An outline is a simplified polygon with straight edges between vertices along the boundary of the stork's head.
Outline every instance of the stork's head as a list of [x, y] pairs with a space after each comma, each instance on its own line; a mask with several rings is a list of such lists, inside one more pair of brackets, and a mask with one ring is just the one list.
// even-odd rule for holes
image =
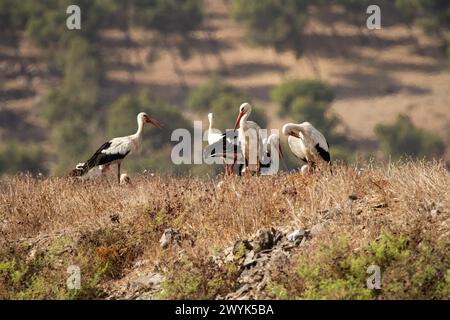
[[157, 120], [151, 117], [146, 113], [144, 112], [142, 112], [138, 114], [137, 119], [138, 117], [138, 122], [143, 123], [147, 123], [151, 124], [155, 127], [160, 128], [162, 127], [162, 124]]
[[301, 127], [300, 129], [299, 125], [292, 123], [287, 123], [289, 124], [285, 124], [282, 129], [283, 134], [287, 136], [292, 136], [297, 138], [301, 138], [300, 133]]
[[241, 104], [239, 109], [239, 113], [234, 126], [234, 129], [236, 129], [240, 122], [241, 118], [245, 115], [250, 115], [252, 108], [250, 104], [246, 102], [245, 102]]
[[210, 123], [212, 123], [213, 117], [213, 113], [208, 113], [208, 119]]

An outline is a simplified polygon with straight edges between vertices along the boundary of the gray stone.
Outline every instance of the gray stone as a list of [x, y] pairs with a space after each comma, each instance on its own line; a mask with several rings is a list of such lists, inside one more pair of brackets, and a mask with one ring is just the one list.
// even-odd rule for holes
[[264, 250], [268, 250], [272, 248], [274, 244], [274, 240], [272, 232], [269, 230], [261, 230], [263, 231], [258, 231], [258, 232], [252, 242], [253, 249], [256, 253], [260, 252]]
[[170, 245], [174, 244], [175, 243], [180, 244], [182, 240], [182, 236], [180, 232], [178, 230], [171, 228], [164, 230], [163, 234], [160, 240], [160, 246], [164, 249], [165, 249]]

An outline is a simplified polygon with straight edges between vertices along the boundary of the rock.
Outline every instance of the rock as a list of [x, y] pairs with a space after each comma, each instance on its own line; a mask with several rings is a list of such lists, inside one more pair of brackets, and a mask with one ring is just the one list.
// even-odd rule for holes
[[255, 259], [255, 252], [253, 251], [249, 251], [245, 258], [245, 259], [242, 266], [245, 268], [251, 267], [255, 265], [256, 265], [257, 261]]
[[145, 288], [152, 288], [160, 285], [164, 278], [160, 273], [151, 273], [139, 277], [135, 279], [130, 282], [130, 286], [133, 287], [140, 289]]
[[348, 198], [353, 201], [359, 200], [358, 199], [358, 197], [356, 195], [352, 194], [351, 196], [350, 194]]
[[235, 293], [235, 296], [239, 296], [249, 291], [250, 289], [250, 285], [246, 284], [245, 284], [239, 288]]
[[297, 229], [292, 232], [288, 235], [287, 234], [287, 239], [292, 242], [296, 243], [300, 243], [300, 242], [304, 236], [305, 238], [306, 232], [306, 230], [302, 228], [301, 229]]
[[252, 243], [253, 249], [256, 253], [260, 252], [264, 250], [267, 250], [272, 248], [274, 244], [274, 240], [272, 232], [269, 230], [261, 230], [257, 232], [256, 236], [253, 240]]
[[178, 230], [171, 228], [164, 230], [164, 232], [160, 240], [160, 246], [164, 249], [166, 249], [169, 245], [176, 244], [180, 244], [182, 240], [182, 236], [180, 232]]

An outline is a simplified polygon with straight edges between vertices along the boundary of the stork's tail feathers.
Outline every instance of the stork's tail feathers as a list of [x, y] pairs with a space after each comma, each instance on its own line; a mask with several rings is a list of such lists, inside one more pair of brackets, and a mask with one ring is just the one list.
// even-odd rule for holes
[[84, 175], [88, 172], [90, 168], [89, 167], [86, 163], [80, 163], [76, 165], [75, 169], [72, 170], [69, 174], [70, 177], [79, 177]]

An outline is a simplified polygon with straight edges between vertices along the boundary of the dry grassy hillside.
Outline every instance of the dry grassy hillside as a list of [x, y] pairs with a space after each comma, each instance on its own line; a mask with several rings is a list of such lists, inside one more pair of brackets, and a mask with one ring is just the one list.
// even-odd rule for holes
[[[381, 30], [373, 31], [343, 23], [335, 24], [335, 29], [315, 18], [315, 13], [311, 11], [311, 19], [305, 39], [308, 54], [297, 61], [290, 53], [281, 54], [269, 49], [252, 47], [246, 42], [244, 29], [230, 19], [226, 1], [207, 0], [204, 27], [194, 34], [190, 56], [182, 57], [171, 43], [164, 44], [155, 35], [133, 29], [128, 43], [124, 33], [118, 30], [111, 30], [104, 33], [100, 46], [107, 73], [107, 81], [104, 85], [103, 100], [106, 106], [121, 94], [139, 91], [143, 88], [149, 88], [159, 95], [183, 109], [187, 90], [207, 80], [211, 75], [219, 73], [228, 82], [246, 90], [259, 106], [264, 107], [271, 120], [270, 127], [279, 127], [287, 119], [279, 119], [275, 113], [275, 107], [268, 97], [271, 88], [287, 78], [320, 78], [329, 82], [336, 88], [337, 96], [332, 107], [342, 118], [347, 133], [352, 137], [369, 142], [374, 140], [373, 128], [376, 123], [392, 121], [399, 112], [409, 113], [416, 125], [435, 131], [450, 144], [450, 96], [448, 92], [450, 81], [447, 64], [436, 43], [427, 37], [418, 29], [385, 23]], [[38, 115], [44, 92], [59, 81], [46, 68], [39, 58], [38, 52], [24, 39], [21, 44], [18, 56], [4, 43], [0, 50], [6, 58], [0, 64], [3, 76], [2, 98], [7, 107], [23, 111], [29, 118], [29, 126], [20, 135], [38, 137], [40, 125]], [[20, 75], [20, 59], [24, 60], [30, 78]], [[341, 13], [337, 10], [327, 20], [332, 21]], [[316, 65], [317, 73], [311, 66], [312, 61]], [[13, 73], [18, 73], [18, 77], [8, 77]], [[45, 133], [39, 132], [44, 140]], [[448, 151], [446, 158], [450, 160]]]
[[[295, 174], [266, 177], [231, 178], [222, 182], [185, 178], [178, 179], [154, 176], [135, 176], [130, 186], [109, 185], [100, 182], [82, 183], [61, 179], [38, 180], [25, 176], [5, 178], [0, 181], [0, 298], [269, 298], [411, 298], [441, 299], [450, 297], [449, 249], [450, 211], [450, 174], [440, 163], [410, 163], [381, 167], [335, 167], [334, 173], [322, 172], [306, 177]], [[366, 268], [372, 264], [380, 265], [382, 272], [382, 289], [373, 291], [366, 288]], [[69, 265], [78, 265], [81, 271], [81, 290], [66, 289], [67, 269]], [[298, 243], [288, 241], [285, 234], [300, 228], [302, 235]], [[166, 237], [163, 249], [159, 241], [165, 231], [172, 234], [172, 241]]]

